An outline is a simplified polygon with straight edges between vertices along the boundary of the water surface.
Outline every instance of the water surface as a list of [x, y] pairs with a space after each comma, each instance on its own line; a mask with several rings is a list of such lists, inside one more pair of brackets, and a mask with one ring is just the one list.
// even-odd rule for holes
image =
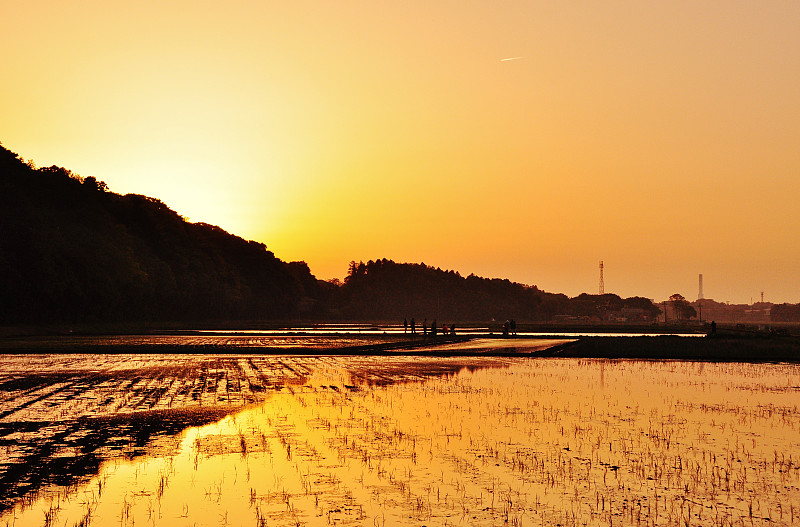
[[[256, 371], [284, 371], [249, 404], [230, 404], [231, 414], [173, 436], [175, 442], [128, 457], [114, 456], [83, 482], [43, 487], [0, 516], [0, 525], [327, 525], [791, 525], [800, 522], [800, 369], [799, 365], [565, 359], [340, 357], [320, 359], [302, 358], [257, 364]], [[48, 411], [33, 404], [7, 415], [3, 422], [42, 419]], [[65, 417], [50, 413], [50, 419], [70, 421], [81, 412], [74, 401], [58, 403]], [[86, 357], [75, 356], [71, 369], [104, 370]], [[136, 369], [148, 370], [158, 358], [139, 357]], [[128, 388], [118, 388], [114, 396], [128, 401]], [[207, 398], [204, 406], [219, 407]]]

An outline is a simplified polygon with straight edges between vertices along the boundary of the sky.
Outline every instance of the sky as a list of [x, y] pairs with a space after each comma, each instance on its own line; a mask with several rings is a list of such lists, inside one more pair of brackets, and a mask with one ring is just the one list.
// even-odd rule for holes
[[800, 2], [787, 0], [553, 1], [324, 1], [31, 0], [3, 3], [0, 29], [0, 143], [39, 166], [59, 165], [106, 182], [112, 192], [154, 196], [191, 221], [212, 223], [242, 237], [263, 242], [283, 261], [305, 260], [318, 279], [343, 278], [351, 261], [385, 258], [511, 280], [570, 295], [598, 292], [599, 262], [603, 259], [605, 292], [663, 300], [674, 293], [697, 299], [699, 273], [704, 275], [704, 297], [731, 303], [758, 301], [800, 303], [800, 98]]

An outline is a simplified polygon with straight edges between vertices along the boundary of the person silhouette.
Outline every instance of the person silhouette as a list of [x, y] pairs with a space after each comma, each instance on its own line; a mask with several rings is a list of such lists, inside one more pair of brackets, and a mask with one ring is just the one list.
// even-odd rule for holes
[[412, 317], [410, 322], [411, 326], [411, 334], [416, 334], [415, 319], [416, 318]]
[[403, 323], [404, 330], [404, 334], [407, 333], [408, 326], [408, 322], [406, 318], [404, 318]]

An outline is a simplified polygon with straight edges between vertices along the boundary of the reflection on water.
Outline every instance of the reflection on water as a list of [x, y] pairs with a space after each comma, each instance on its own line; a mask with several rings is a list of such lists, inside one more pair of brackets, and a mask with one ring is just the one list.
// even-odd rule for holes
[[41, 488], [50, 484], [70, 486], [96, 473], [102, 461], [111, 458], [132, 458], [147, 453], [165, 455], [175, 451], [177, 444], [176, 434], [188, 427], [211, 423], [244, 407], [262, 402], [275, 392], [306, 384], [308, 376], [317, 371], [347, 371], [353, 382], [366, 387], [418, 380], [431, 376], [451, 374], [464, 367], [488, 367], [494, 363], [491, 358], [438, 361], [433, 359], [410, 362], [388, 357], [307, 357], [244, 355], [101, 354], [97, 355], [67, 355], [0, 355], [0, 512], [6, 510], [20, 498], [33, 495]]
[[[176, 331], [159, 334], [125, 335], [69, 335], [8, 338], [0, 339], [0, 352], [65, 352], [96, 353], [125, 351], [130, 352], [187, 353], [192, 352], [211, 353], [250, 352], [261, 350], [280, 350], [290, 352], [336, 350], [400, 343], [405, 343], [416, 346], [428, 342], [420, 329], [415, 335], [405, 331], [402, 326], [336, 325], [323, 325], [285, 329], [255, 330], [218, 330]], [[488, 327], [464, 327], [458, 329], [458, 337], [486, 340], [488, 336], [501, 342], [513, 342], [518, 339], [534, 339], [550, 337], [573, 339], [586, 336], [627, 337], [660, 336], [704, 337], [706, 333], [655, 333], [573, 332], [555, 331], [543, 332], [521, 331], [512, 338], [501, 338], [499, 333], [492, 333]]]
[[[0, 516], [0, 525], [411, 525], [790, 525], [800, 522], [800, 369], [797, 365], [552, 359], [540, 360], [493, 359], [488, 368], [462, 368], [464, 359], [343, 358], [309, 366], [301, 381], [269, 394], [262, 401], [214, 423], [186, 430], [173, 451], [131, 460], [118, 458], [104, 464], [90, 481], [41, 492]], [[385, 365], [384, 383], [363, 382], [377, 377]]]
[[85, 352], [115, 352], [121, 349], [135, 350], [156, 348], [160, 354], [166, 351], [181, 352], [195, 348], [204, 352], [229, 352], [236, 349], [246, 353], [248, 348], [271, 348], [283, 350], [296, 350], [301, 349], [320, 350], [379, 344], [387, 339], [379, 334], [335, 334], [317, 333], [307, 334], [246, 332], [242, 335], [238, 332], [195, 332], [187, 334], [158, 334], [134, 335], [25, 337], [0, 340], [0, 350], [18, 351]]

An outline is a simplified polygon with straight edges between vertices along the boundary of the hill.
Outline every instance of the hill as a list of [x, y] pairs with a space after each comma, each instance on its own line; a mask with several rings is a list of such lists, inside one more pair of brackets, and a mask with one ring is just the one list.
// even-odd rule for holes
[[578, 320], [597, 321], [625, 318], [632, 322], [651, 322], [660, 311], [649, 299], [637, 297], [623, 299], [614, 294], [594, 295], [583, 294], [573, 298], [540, 290], [536, 287], [496, 278], [484, 278], [473, 275], [462, 277], [459, 273], [419, 264], [397, 263], [391, 260], [381, 259], [367, 262], [351, 262], [348, 274], [343, 284], [336, 292], [333, 312], [350, 319], [386, 319], [395, 320], [415, 316], [417, 323], [425, 318], [431, 320], [468, 322], [513, 319], [526, 322], [551, 321], [558, 317]]
[[660, 311], [649, 300], [637, 297], [624, 299], [612, 294], [569, 297], [503, 279], [490, 279], [433, 268], [422, 264], [398, 263], [384, 259], [351, 264], [344, 283], [317, 281], [304, 262], [282, 262], [260, 242], [248, 241], [207, 223], [190, 223], [158, 199], [136, 194], [119, 195], [108, 190], [106, 184], [91, 177], [83, 178], [60, 166], [37, 168], [0, 145], [0, 321], [1, 325], [76, 322], [124, 322], [128, 323], [270, 321], [304, 318], [363, 321], [400, 320], [404, 317], [456, 322], [514, 319], [521, 321], [549, 321], [555, 318], [592, 321], [611, 320], [650, 322]]
[[120, 195], [108, 191], [105, 184], [91, 177], [82, 178], [58, 166], [37, 169], [21, 160], [18, 155], [0, 146], [0, 321], [6, 323], [43, 323], [69, 321], [191, 321], [230, 319], [284, 318], [313, 312], [319, 288], [305, 263], [283, 263], [261, 243], [244, 240], [210, 224], [189, 223], [159, 200], [136, 194]]

